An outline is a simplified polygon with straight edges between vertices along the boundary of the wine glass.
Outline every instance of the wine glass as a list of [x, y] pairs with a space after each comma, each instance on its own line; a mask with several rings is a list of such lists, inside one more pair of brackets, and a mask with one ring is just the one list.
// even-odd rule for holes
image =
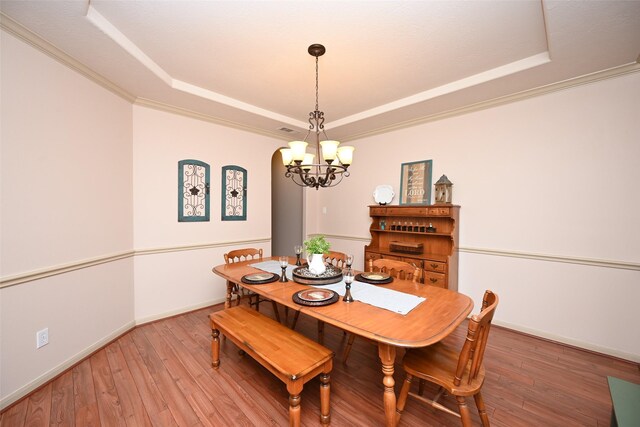
[[301, 256], [303, 247], [300, 245], [296, 245], [294, 248], [296, 256], [296, 266], [301, 266]]
[[351, 269], [353, 262], [354, 258], [353, 254], [347, 254], [346, 257], [346, 265], [349, 270]]
[[344, 270], [343, 275], [344, 278], [346, 291], [344, 296], [343, 299], [344, 302], [349, 303], [353, 302], [354, 300], [352, 296], [350, 291], [351, 287], [351, 283], [352, 283], [354, 279], [354, 275], [353, 271], [349, 268], [348, 268]]
[[281, 268], [282, 272], [281, 273], [280, 282], [288, 282], [288, 280], [286, 276], [286, 270], [288, 266], [288, 257], [286, 256], [281, 256], [279, 257], [279, 261]]

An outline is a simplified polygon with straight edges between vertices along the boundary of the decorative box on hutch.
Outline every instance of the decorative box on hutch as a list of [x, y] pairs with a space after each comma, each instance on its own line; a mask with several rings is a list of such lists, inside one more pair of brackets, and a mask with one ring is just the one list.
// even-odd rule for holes
[[460, 205], [441, 204], [437, 205], [414, 206], [394, 205], [381, 206], [375, 205], [369, 207], [372, 221], [370, 228], [371, 242], [365, 249], [365, 265], [369, 265], [366, 260], [384, 258], [405, 261], [423, 269], [424, 283], [457, 291], [458, 273], [458, 255], [459, 217]]

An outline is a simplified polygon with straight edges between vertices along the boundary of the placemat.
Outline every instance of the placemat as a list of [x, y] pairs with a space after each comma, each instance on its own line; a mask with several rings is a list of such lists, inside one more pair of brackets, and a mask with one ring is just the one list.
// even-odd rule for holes
[[360, 282], [376, 285], [379, 285], [388, 284], [393, 282], [393, 277], [389, 277], [385, 279], [381, 280], [372, 280], [362, 276], [362, 274], [357, 274], [354, 279]]
[[314, 306], [314, 307], [330, 305], [338, 301], [340, 296], [337, 292], [323, 289], [322, 291], [330, 292], [334, 295], [330, 298], [325, 300], [317, 301], [309, 301], [300, 297], [301, 293], [309, 292], [310, 290], [309, 289], [305, 290], [299, 291], [293, 294], [292, 298], [295, 303], [306, 306]]
[[[270, 273], [254, 273], [245, 275], [241, 279], [242, 283], [249, 285], [256, 285], [270, 283], [277, 281], [280, 277], [280, 274]], [[257, 276], [262, 275], [266, 276], [269, 275], [270, 277], [263, 279], [255, 280], [251, 280], [251, 276]]]

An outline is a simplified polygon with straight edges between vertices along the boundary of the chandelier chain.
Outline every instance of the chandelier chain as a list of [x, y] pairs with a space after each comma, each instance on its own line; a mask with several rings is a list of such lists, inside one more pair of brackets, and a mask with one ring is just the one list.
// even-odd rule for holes
[[315, 93], [316, 97], [315, 110], [319, 110], [319, 82], [319, 77], [318, 56], [316, 56], [316, 78]]

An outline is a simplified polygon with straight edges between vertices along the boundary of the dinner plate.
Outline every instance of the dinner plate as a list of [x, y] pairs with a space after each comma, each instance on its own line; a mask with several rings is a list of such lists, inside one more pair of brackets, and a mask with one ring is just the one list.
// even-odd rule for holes
[[334, 296], [334, 292], [328, 290], [318, 289], [309, 289], [298, 293], [298, 297], [304, 301], [313, 302], [319, 302], [328, 300]]

